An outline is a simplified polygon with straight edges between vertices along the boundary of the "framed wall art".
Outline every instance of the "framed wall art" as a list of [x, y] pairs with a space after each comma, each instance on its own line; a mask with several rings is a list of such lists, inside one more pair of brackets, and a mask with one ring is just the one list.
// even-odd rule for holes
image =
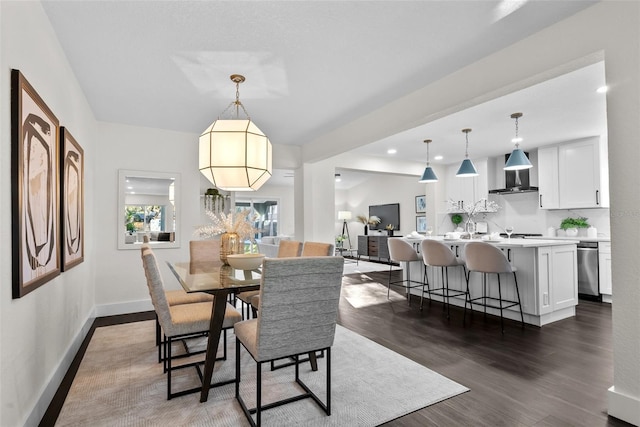
[[427, 231], [427, 222], [426, 217], [422, 216], [417, 216], [416, 219], [416, 231], [419, 233], [426, 233]]
[[11, 104], [12, 166], [11, 170], [12, 226], [12, 280], [13, 298], [19, 298], [34, 290], [60, 274], [59, 181], [59, 121], [18, 69], [11, 72]]
[[65, 127], [61, 127], [60, 134], [61, 151], [62, 155], [60, 160], [61, 180], [60, 190], [61, 204], [60, 214], [62, 258], [62, 271], [65, 271], [84, 261], [84, 152], [82, 148]]
[[418, 213], [425, 213], [426, 211], [426, 195], [415, 196], [415, 212]]

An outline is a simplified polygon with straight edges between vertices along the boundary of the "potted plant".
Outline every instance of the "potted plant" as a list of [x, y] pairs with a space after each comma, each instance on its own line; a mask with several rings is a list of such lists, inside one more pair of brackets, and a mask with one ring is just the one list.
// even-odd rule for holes
[[452, 222], [455, 226], [457, 229], [459, 226], [459, 225], [463, 220], [462, 216], [459, 214], [454, 214], [451, 216], [451, 220]]
[[568, 218], [563, 219], [560, 226], [560, 229], [564, 230], [568, 237], [576, 237], [578, 234], [578, 229], [586, 229], [590, 226], [587, 220], [587, 218], [583, 217], [574, 218], [570, 217], [566, 217]]

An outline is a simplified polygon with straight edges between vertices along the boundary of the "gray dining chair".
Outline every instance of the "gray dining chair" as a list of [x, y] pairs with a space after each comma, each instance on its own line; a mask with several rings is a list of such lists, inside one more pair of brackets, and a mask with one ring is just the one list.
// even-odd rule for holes
[[[457, 258], [448, 246], [440, 241], [430, 239], [426, 239], [421, 241], [421, 252], [425, 267], [423, 281], [427, 288], [427, 293], [431, 302], [431, 296], [435, 295], [443, 298], [443, 309], [446, 308], [447, 318], [450, 318], [450, 308], [449, 301], [450, 297], [456, 297], [464, 295], [466, 301], [468, 297], [468, 283], [465, 290], [449, 289], [449, 268], [458, 267], [465, 269], [465, 264], [464, 260]], [[442, 283], [442, 286], [431, 289], [428, 278], [428, 271], [427, 267], [435, 268], [440, 267]], [[420, 307], [421, 311], [423, 307], [424, 287], [421, 296]], [[435, 281], [435, 271], [433, 275], [434, 283]], [[466, 270], [464, 273], [466, 278]]]
[[[251, 311], [255, 319], [257, 308], [259, 304], [259, 290], [249, 291], [242, 292], [237, 295], [237, 298], [242, 301], [243, 311], [242, 309], [243, 319], [248, 319]], [[277, 257], [280, 258], [299, 257], [301, 254], [303, 246], [302, 242], [290, 240], [281, 240], [279, 243]]]
[[[236, 380], [235, 395], [251, 425], [260, 427], [262, 411], [305, 398], [312, 398], [324, 411], [327, 415], [331, 415], [331, 347], [334, 341], [343, 271], [344, 258], [332, 256], [325, 257], [275, 258], [266, 258], [263, 263], [260, 293], [260, 305], [257, 318], [236, 323], [234, 329], [236, 336]], [[294, 381], [304, 389], [304, 393], [275, 402], [262, 403], [262, 364], [275, 360], [323, 350], [326, 352], [326, 404], [302, 381], [299, 374], [300, 364], [295, 363]], [[240, 393], [241, 369], [241, 345], [249, 353], [256, 363], [256, 407], [249, 409]]]
[[[390, 295], [390, 290], [392, 286], [401, 286], [405, 288], [407, 300], [410, 306], [410, 289], [416, 287], [422, 287], [423, 283], [411, 279], [410, 267], [412, 262], [421, 260], [413, 246], [402, 238], [398, 237], [399, 238], [388, 238], [387, 241], [390, 257], [389, 270], [388, 293], [388, 300]], [[406, 275], [407, 279], [396, 280], [392, 281], [392, 262], [398, 262], [396, 263], [406, 262]]]
[[[485, 310], [489, 307], [500, 310], [501, 330], [504, 334], [504, 329], [503, 310], [509, 308], [517, 306], [519, 307], [522, 328], [524, 328], [524, 321], [521, 302], [516, 274], [517, 268], [511, 265], [505, 254], [498, 248], [492, 244], [483, 242], [471, 242], [466, 244], [464, 250], [466, 267], [468, 271], [467, 276], [467, 289], [469, 289], [469, 280], [472, 272], [477, 272], [482, 273], [483, 277], [482, 296], [472, 298], [468, 298], [470, 309], [473, 310], [473, 304], [481, 305]], [[502, 287], [500, 274], [513, 274], [517, 300], [507, 300], [502, 297]], [[497, 275], [498, 294], [498, 298], [492, 297], [487, 295], [487, 275], [492, 273]], [[465, 299], [465, 304], [463, 322], [466, 318], [466, 313], [467, 299]]]
[[[142, 254], [142, 259], [150, 295], [156, 314], [164, 335], [163, 345], [164, 349], [164, 369], [167, 375], [167, 399], [201, 391], [201, 386], [172, 393], [172, 372], [177, 369], [182, 369], [190, 367], [197, 367], [202, 364], [203, 360], [173, 366], [172, 345], [176, 340], [185, 340], [189, 338], [199, 337], [207, 335], [209, 330], [212, 310], [212, 302], [203, 302], [170, 306], [165, 295], [163, 281], [156, 258], [151, 249], [146, 247]], [[227, 303], [223, 325], [224, 331], [233, 327], [235, 323], [241, 320], [241, 315], [234, 307]], [[233, 379], [220, 382], [211, 386], [227, 384], [236, 381]], [[187, 350], [188, 355], [196, 354]], [[224, 341], [226, 345], [226, 335]], [[185, 344], [185, 349], [189, 347]]]
[[[205, 293], [188, 293], [181, 289], [177, 289], [175, 290], [164, 290], [165, 297], [169, 306], [205, 302], [213, 302], [213, 296]], [[157, 313], [155, 316], [155, 322], [156, 344], [158, 347], [158, 363], [162, 362], [161, 348], [162, 340], [162, 334], [160, 324], [158, 320]], [[145, 251], [151, 249], [151, 247], [147, 238], [147, 242], [141, 245], [141, 257]]]

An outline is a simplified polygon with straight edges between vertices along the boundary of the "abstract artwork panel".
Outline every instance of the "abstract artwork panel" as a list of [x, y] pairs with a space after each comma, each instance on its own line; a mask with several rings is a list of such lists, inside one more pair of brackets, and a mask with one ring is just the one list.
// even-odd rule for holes
[[60, 274], [59, 181], [58, 157], [59, 149], [59, 121], [22, 74], [17, 70], [12, 70], [11, 104], [12, 162], [12, 252], [13, 298], [20, 298]]
[[62, 154], [60, 166], [62, 172], [60, 192], [62, 201], [61, 207], [62, 261], [62, 271], [66, 271], [84, 261], [84, 152], [82, 148], [65, 127], [61, 127], [60, 137]]

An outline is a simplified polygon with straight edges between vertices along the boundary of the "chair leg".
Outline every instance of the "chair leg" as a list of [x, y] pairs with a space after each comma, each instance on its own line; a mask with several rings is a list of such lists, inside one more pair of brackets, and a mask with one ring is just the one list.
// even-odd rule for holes
[[239, 388], [241, 377], [240, 351], [240, 341], [237, 337], [236, 339], [236, 343], [235, 360], [236, 358], [235, 366], [236, 376], [235, 374], [236, 379], [235, 384], [235, 396], [237, 400], [239, 396]]
[[[469, 304], [471, 305], [470, 299], [469, 284], [469, 276], [467, 275], [466, 268], [465, 270], [466, 291], [465, 298], [465, 300], [463, 314], [463, 326], [467, 325], [466, 324], [466, 318], [467, 302], [469, 299]], [[472, 307], [469, 308], [472, 309]]]
[[521, 325], [523, 329], [525, 328], [523, 314], [522, 308], [517, 281], [516, 274], [517, 273], [513, 272], [515, 285], [519, 308], [520, 308], [521, 321]]
[[407, 269], [407, 281], [405, 282], [406, 290], [406, 294], [408, 302], [409, 307], [411, 303], [410, 284], [411, 277], [410, 272], [410, 262], [408, 262], [406, 263]]
[[[444, 267], [444, 273], [446, 276], [446, 280], [445, 284], [446, 290], [446, 301], [447, 315], [447, 319], [450, 319], [450, 301], [448, 281], [448, 267]], [[444, 276], [443, 279], [444, 281]]]
[[331, 415], [331, 346], [327, 350], [327, 355], [326, 368], [327, 372], [326, 387], [327, 392], [326, 397], [326, 411], [327, 415]]
[[429, 288], [428, 282], [427, 265], [423, 264], [424, 266], [423, 281], [421, 297], [420, 302], [420, 309], [422, 312], [423, 308], [423, 302], [425, 283], [427, 287], [428, 290]]
[[[259, 426], [261, 425], [261, 414], [262, 406], [261, 402], [262, 372], [262, 363], [257, 361], [256, 384], [257, 388], [256, 403], [256, 425]], [[296, 362], [296, 370], [298, 369], [298, 365]]]
[[389, 270], [388, 287], [388, 291], [387, 298], [390, 299], [390, 289], [392, 278], [392, 265], [393, 264], [389, 263]]
[[501, 274], [497, 273], [498, 286], [499, 300], [500, 310], [500, 314], [501, 328], [502, 334], [504, 334], [504, 330], [503, 309], [503, 305], [501, 293], [501, 286], [500, 275]]
[[171, 378], [172, 374], [171, 365], [171, 347], [172, 341], [171, 337], [165, 337], [165, 343], [168, 343], [168, 347], [165, 352], [165, 356], [167, 369], [167, 400], [171, 400], [172, 396], [171, 395]]

